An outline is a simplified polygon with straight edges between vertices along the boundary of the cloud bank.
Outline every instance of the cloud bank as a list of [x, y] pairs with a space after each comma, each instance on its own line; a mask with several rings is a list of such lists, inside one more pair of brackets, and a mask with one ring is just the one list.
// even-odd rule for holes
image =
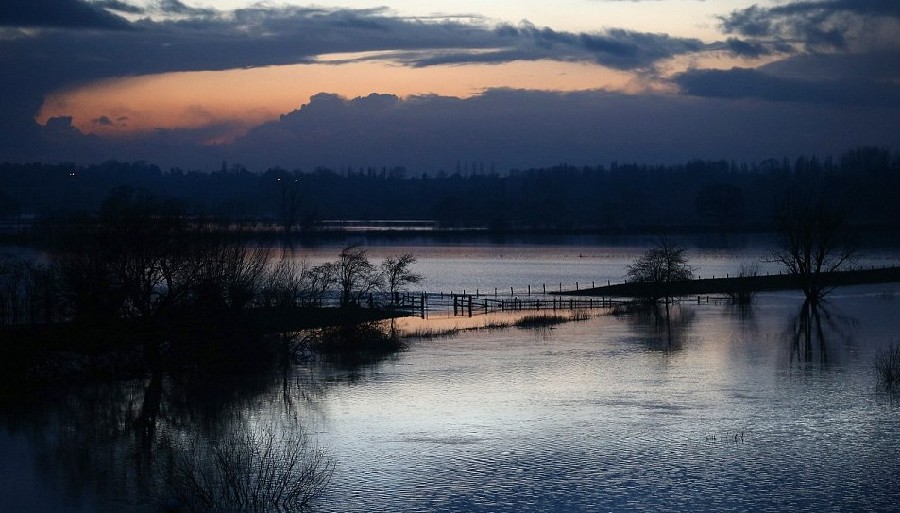
[[[185, 167], [206, 167], [226, 159], [259, 168], [397, 164], [425, 170], [450, 169], [459, 160], [494, 162], [499, 168], [618, 160], [672, 161], [693, 158], [759, 159], [807, 152], [834, 153], [856, 144], [900, 145], [900, 4], [892, 0], [807, 0], [738, 8], [718, 18], [723, 40], [711, 42], [613, 27], [579, 34], [526, 23], [493, 25], [478, 17], [403, 18], [384, 8], [362, 9], [257, 6], [231, 11], [190, 7], [177, 0], [160, 0], [145, 7], [118, 0], [8, 0], [0, 4], [0, 65], [5, 79], [0, 84], [0, 128], [6, 136], [0, 142], [0, 160], [68, 160], [141, 159]], [[184, 71], [225, 70], [312, 62], [327, 54], [345, 54], [347, 59], [386, 59], [377, 52], [389, 52], [391, 60], [411, 67], [549, 60], [584, 63], [655, 78], [668, 88], [665, 94], [491, 90], [468, 99], [424, 95], [403, 99], [384, 94], [351, 99], [319, 94], [301, 108], [254, 129], [231, 145], [199, 146], [196, 141], [212, 140], [229, 129], [222, 120], [196, 129], [158, 130], [140, 137], [110, 138], [81, 134], [64, 115], [40, 126], [33, 120], [47, 94], [103, 79]], [[697, 63], [678, 73], [666, 76], [661, 70], [675, 59], [694, 64], [712, 56], [768, 60], [765, 66], [706, 68]], [[90, 122], [101, 128], [128, 127], [127, 116], [99, 113]]]

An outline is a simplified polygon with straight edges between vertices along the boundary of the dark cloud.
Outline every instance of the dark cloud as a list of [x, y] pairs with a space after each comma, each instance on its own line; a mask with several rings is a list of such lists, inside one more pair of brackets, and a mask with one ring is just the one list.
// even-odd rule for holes
[[[750, 7], [736, 10], [720, 18], [722, 29], [726, 32], [753, 38], [772, 38], [802, 43], [807, 49], [846, 49], [851, 41], [864, 37], [874, 22], [891, 21], [895, 23], [900, 19], [900, 3], [895, 0], [823, 0], [792, 2], [765, 8], [754, 5]], [[900, 36], [896, 36], [894, 43], [900, 41]]]
[[129, 27], [127, 21], [103, 9], [103, 4], [95, 4], [79, 0], [3, 0], [0, 4], [0, 26], [17, 27], [65, 27], [115, 29], [121, 29]]
[[[194, 9], [174, 0], [161, 3], [163, 9], [182, 16], [164, 21], [143, 18], [130, 24], [133, 30], [101, 35], [88, 31], [59, 31], [0, 42], [0, 64], [6, 65], [17, 60], [28, 61], [27, 67], [66, 76], [73, 82], [92, 78], [148, 74], [172, 71], [215, 70], [305, 62], [319, 54], [376, 51], [399, 51], [422, 52], [420, 61], [410, 52], [408, 65], [425, 65], [450, 62], [494, 62], [547, 59], [592, 61], [619, 69], [644, 69], [673, 56], [705, 50], [704, 44], [697, 40], [616, 29], [591, 34], [562, 32], [523, 23], [520, 27], [505, 26], [499, 28], [450, 20], [426, 21], [393, 17], [380, 9], [358, 10], [329, 10], [314, 8], [248, 8], [226, 13]], [[66, 0], [73, 5], [88, 5]]]
[[496, 30], [497, 34], [505, 38], [515, 38], [519, 49], [530, 49], [536, 58], [563, 57], [573, 59], [589, 59], [606, 66], [618, 69], [642, 69], [647, 68], [658, 62], [678, 55], [698, 52], [706, 49], [706, 45], [697, 39], [677, 38], [662, 34], [644, 33], [620, 29], [610, 29], [600, 33], [578, 33], [561, 32], [524, 23], [520, 27], [505, 26]]
[[846, 105], [893, 108], [900, 107], [900, 86], [890, 83], [865, 82], [853, 79], [811, 80], [775, 76], [756, 69], [735, 68], [730, 70], [693, 70], [679, 74], [673, 79], [680, 87], [684, 93], [695, 96], [733, 99], [750, 98], [778, 102], [813, 103], [839, 106]]
[[775, 34], [775, 23], [770, 13], [766, 10], [754, 4], [750, 7], [733, 11], [728, 16], [720, 17], [720, 22], [723, 30], [727, 33], [738, 33], [750, 37], [769, 37]]
[[494, 164], [498, 170], [558, 164], [595, 164], [613, 161], [674, 162], [698, 158], [755, 161], [804, 153], [831, 154], [862, 144], [900, 148], [900, 108], [896, 104], [883, 106], [849, 105], [836, 109], [825, 103], [762, 101], [754, 97], [732, 98], [665, 95], [632, 95], [598, 92], [560, 93], [496, 89], [469, 99], [426, 95], [402, 99], [387, 94], [348, 99], [330, 94], [315, 95], [307, 105], [254, 129], [230, 145], [202, 144], [234, 129], [229, 123], [198, 129], [161, 130], [141, 136], [106, 138], [80, 134], [67, 118], [56, 118], [41, 130], [41, 161], [97, 162], [110, 159], [150, 161], [165, 167], [217, 169], [223, 159], [260, 171], [272, 166], [292, 168], [403, 165], [415, 173], [454, 169], [456, 161], [480, 161]]
[[669, 95], [631, 95], [597, 92], [561, 93], [508, 90], [494, 90], [470, 99], [430, 96], [403, 99], [382, 95], [351, 99], [325, 94], [315, 96], [309, 104], [255, 129], [224, 150], [229, 161], [240, 161], [256, 169], [274, 165], [297, 167], [401, 164], [417, 170], [451, 169], [457, 160], [495, 162], [499, 168], [549, 165], [565, 161], [572, 163], [598, 163], [612, 160], [669, 161], [696, 158], [730, 158], [749, 161], [804, 152], [831, 153], [861, 143], [897, 146], [900, 141], [900, 105], [877, 106], [853, 105], [838, 110], [825, 103], [760, 101], [753, 98], [706, 98]]
[[804, 14], [814, 12], [845, 12], [868, 15], [900, 17], [900, 4], [894, 0], [821, 0], [819, 1], [802, 1], [789, 3], [771, 8], [772, 12], [776, 14]]
[[750, 98], [781, 102], [815, 103], [840, 107], [850, 105], [892, 108], [900, 107], [900, 52], [890, 51], [864, 53], [852, 53], [805, 54], [788, 57], [754, 69], [736, 68], [725, 70], [695, 69], [676, 75], [673, 80], [685, 94], [704, 97], [725, 98]]
[[754, 41], [747, 41], [734, 38], [728, 38], [725, 43], [725, 47], [731, 54], [742, 57], [753, 58], [757, 58], [770, 55], [776, 50], [770, 45]]

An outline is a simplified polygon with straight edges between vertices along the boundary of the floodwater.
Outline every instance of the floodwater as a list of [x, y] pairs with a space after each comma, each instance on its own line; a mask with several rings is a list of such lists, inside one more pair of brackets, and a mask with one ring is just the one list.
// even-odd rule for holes
[[896, 511], [900, 464], [900, 406], [877, 388], [872, 364], [876, 350], [899, 338], [896, 292], [850, 287], [817, 313], [823, 331], [812, 330], [809, 344], [800, 319], [800, 298], [788, 295], [763, 296], [749, 312], [722, 305], [685, 305], [672, 312], [669, 327], [651, 314], [596, 318], [537, 332], [518, 329], [465, 332], [453, 338], [417, 342], [397, 360], [380, 364], [363, 378], [332, 387], [322, 408], [318, 435], [340, 464], [322, 508], [330, 511]]
[[[312, 247], [300, 247], [287, 257], [315, 264], [335, 260], [344, 245], [359, 244], [366, 249], [371, 260], [377, 262], [388, 256], [410, 253], [419, 258], [414, 268], [425, 279], [413, 290], [434, 293], [477, 293], [485, 295], [509, 293], [511, 287], [517, 295], [527, 292], [529, 286], [533, 292], [568, 290], [623, 282], [628, 264], [660, 239], [653, 236], [517, 236], [498, 241], [491, 237], [473, 240], [472, 236], [437, 240], [425, 237], [413, 237], [396, 240], [357, 236], [318, 244]], [[760, 274], [780, 273], [780, 265], [768, 261], [775, 243], [772, 235], [718, 235], [707, 234], [691, 236], [674, 236], [669, 238], [673, 244], [686, 248], [686, 255], [698, 278], [732, 276], [751, 268]], [[861, 250], [857, 263], [861, 267], [876, 267], [900, 265], [900, 250], [896, 247], [880, 247], [876, 245]]]
[[[792, 293], [760, 294], [750, 308], [737, 308], [721, 302], [686, 303], [665, 311], [612, 315], [597, 309], [591, 318], [542, 329], [501, 328], [465, 330], [451, 336], [409, 340], [406, 351], [368, 362], [309, 363], [260, 379], [166, 377], [156, 431], [137, 430], [134, 421], [151, 387], [145, 380], [60, 387], [51, 394], [0, 409], [0, 511], [159, 511], [172, 504], [158, 478], [159, 462], [188, 453], [189, 440], [277, 425], [282, 429], [302, 429], [335, 466], [331, 480], [311, 510], [328, 512], [757, 511], [896, 511], [900, 477], [900, 398], [878, 387], [874, 369], [875, 353], [900, 340], [900, 285], [839, 288], [819, 310], [804, 311], [802, 298]], [[507, 286], [512, 280], [559, 281], [562, 274], [586, 280], [621, 277], [636, 249], [617, 247], [459, 246], [451, 248], [410, 246], [427, 281], [424, 289]], [[754, 249], [710, 249], [694, 252], [701, 273], [731, 269], [734, 262], [761, 253]], [[435, 326], [481, 327], [497, 319], [433, 319]], [[397, 252], [397, 248], [372, 248], [372, 258]], [[485, 268], [504, 275], [480, 282]], [[310, 258], [322, 258], [334, 248], [320, 248]], [[611, 267], [591, 275], [599, 263]]]

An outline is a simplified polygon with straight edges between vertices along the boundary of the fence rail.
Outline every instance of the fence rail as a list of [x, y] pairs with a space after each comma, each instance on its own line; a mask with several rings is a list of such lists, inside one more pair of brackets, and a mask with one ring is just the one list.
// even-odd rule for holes
[[429, 315], [440, 314], [469, 317], [498, 312], [541, 311], [564, 311], [585, 309], [589, 310], [612, 307], [625, 302], [609, 298], [564, 298], [547, 295], [518, 297], [514, 295], [507, 297], [494, 297], [470, 294], [423, 293], [404, 293], [399, 295], [394, 306], [424, 318]]

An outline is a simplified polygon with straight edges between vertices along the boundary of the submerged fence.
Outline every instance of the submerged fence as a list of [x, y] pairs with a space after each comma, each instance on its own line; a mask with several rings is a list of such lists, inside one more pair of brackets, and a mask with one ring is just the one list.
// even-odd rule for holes
[[469, 317], [498, 312], [539, 311], [550, 311], [609, 308], [623, 303], [623, 301], [609, 298], [566, 298], [547, 295], [518, 297], [514, 295], [506, 297], [494, 297], [470, 294], [436, 293], [404, 293], [400, 295], [394, 306], [424, 318], [430, 315], [465, 316]]

